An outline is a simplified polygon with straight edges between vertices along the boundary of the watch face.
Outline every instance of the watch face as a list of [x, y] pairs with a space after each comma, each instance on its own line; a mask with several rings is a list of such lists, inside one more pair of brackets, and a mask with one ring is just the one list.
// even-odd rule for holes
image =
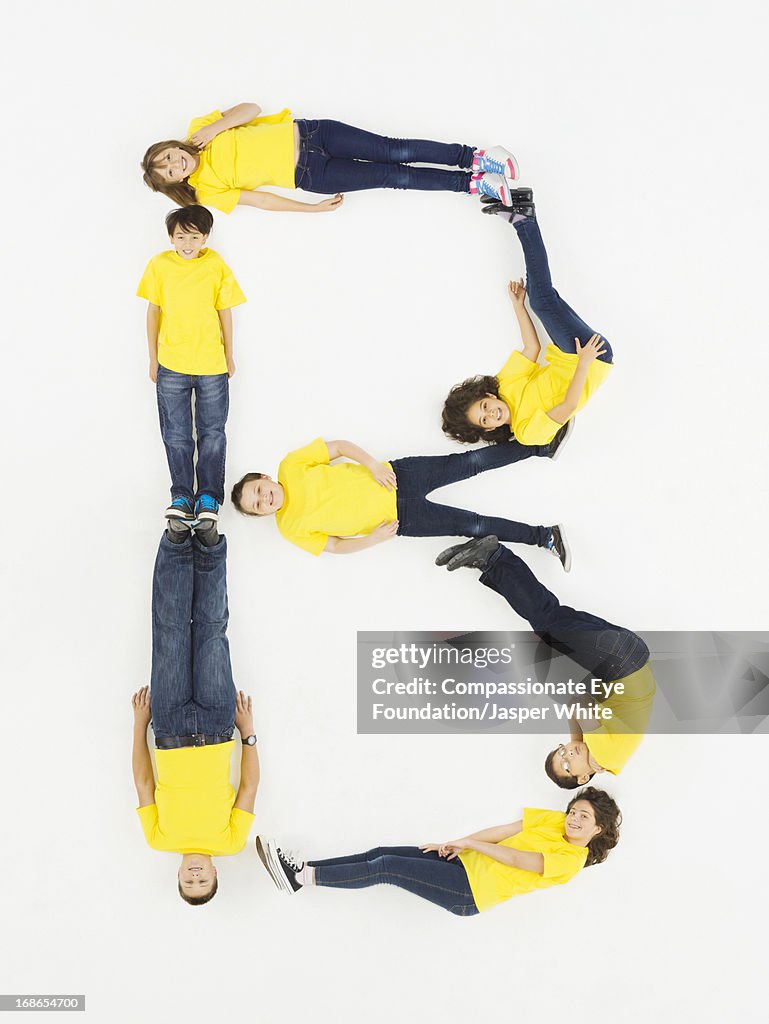
[[250, 735], [252, 736], [247, 737], [245, 741], [246, 745], [252, 746], [256, 744], [256, 736], [254, 735]]

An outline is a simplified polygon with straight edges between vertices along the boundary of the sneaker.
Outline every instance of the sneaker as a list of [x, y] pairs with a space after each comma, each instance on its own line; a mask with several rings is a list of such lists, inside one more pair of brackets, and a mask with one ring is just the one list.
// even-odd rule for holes
[[561, 524], [551, 527], [551, 538], [547, 548], [561, 563], [565, 572], [569, 572], [572, 564], [572, 558], [570, 549], [565, 537], [564, 528]]
[[576, 418], [572, 417], [561, 427], [552, 440], [549, 445], [548, 458], [554, 461], [558, 458], [565, 444], [573, 432]]
[[446, 565], [449, 572], [461, 567], [476, 568], [483, 570], [487, 568], [489, 559], [499, 546], [499, 542], [496, 536], [491, 535], [483, 538], [475, 538], [463, 544], [451, 546], [440, 553], [436, 559], [436, 565]]
[[502, 176], [511, 181], [519, 180], [520, 175], [519, 168], [514, 155], [501, 146], [495, 146], [485, 150], [477, 150], [474, 154], [472, 168], [473, 172], [490, 173]]
[[268, 839], [259, 835], [255, 841], [257, 854], [268, 872], [277, 888], [290, 894], [296, 893], [303, 886], [296, 879], [296, 875], [304, 866], [304, 862], [298, 860], [291, 852], [282, 850], [273, 839]]
[[217, 521], [209, 519], [201, 519], [194, 523], [192, 527], [196, 537], [200, 543], [207, 547], [211, 547], [215, 546], [219, 543], [220, 537], [218, 530]]
[[180, 544], [185, 542], [190, 537], [192, 530], [192, 522], [176, 518], [170, 518], [167, 525], [166, 534], [170, 542]]
[[511, 206], [510, 197], [510, 189], [503, 175], [484, 173], [471, 177], [470, 188], [471, 193], [497, 200], [507, 207]]
[[220, 506], [219, 502], [212, 496], [204, 493], [199, 496], [196, 500], [194, 510], [194, 518], [199, 521], [204, 520], [218, 520], [218, 514]]
[[[499, 200], [495, 201], [492, 197], [488, 199], [482, 199], [482, 213], [490, 215], [499, 215], [510, 223], [514, 223], [514, 218], [534, 218], [536, 214], [536, 209], [533, 201], [522, 199], [514, 199], [513, 190], [510, 190], [510, 203], [506, 204]], [[527, 192], [531, 195], [531, 190], [514, 190]]]
[[[513, 205], [532, 204], [534, 196], [533, 190], [528, 187], [510, 188], [510, 198]], [[483, 196], [480, 201], [484, 204], [491, 204], [496, 201], [491, 196]]]
[[195, 517], [195, 512], [193, 504], [189, 498], [181, 496], [174, 499], [165, 511], [165, 518], [169, 520], [182, 520], [188, 522], [194, 521]]

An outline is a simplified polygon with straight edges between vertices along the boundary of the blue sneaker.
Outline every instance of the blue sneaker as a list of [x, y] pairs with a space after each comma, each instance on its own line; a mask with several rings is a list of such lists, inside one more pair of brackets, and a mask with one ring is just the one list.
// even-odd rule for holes
[[513, 154], [500, 146], [495, 146], [488, 149], [475, 151], [473, 158], [472, 171], [477, 172], [501, 175], [511, 181], [519, 180], [520, 176], [519, 168], [516, 159]]
[[502, 203], [506, 207], [512, 206], [511, 190], [505, 178], [501, 175], [486, 173], [472, 176], [470, 183], [470, 194], [489, 197]]
[[167, 508], [165, 514], [165, 518], [169, 520], [181, 520], [185, 522], [193, 522], [195, 518], [195, 512], [192, 501], [184, 496], [175, 498]]
[[199, 521], [207, 520], [218, 521], [218, 513], [220, 506], [219, 502], [212, 496], [204, 493], [197, 498], [194, 509], [194, 518]]

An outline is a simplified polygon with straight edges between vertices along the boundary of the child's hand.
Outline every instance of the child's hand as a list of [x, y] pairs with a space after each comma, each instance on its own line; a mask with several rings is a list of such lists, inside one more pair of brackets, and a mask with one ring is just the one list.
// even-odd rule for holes
[[253, 722], [252, 705], [252, 698], [248, 696], [242, 691], [238, 691], [236, 698], [236, 705], [235, 724], [242, 738], [253, 735], [255, 731]]
[[314, 212], [324, 212], [333, 211], [339, 209], [343, 203], [345, 197], [341, 194], [338, 193], [332, 197], [314, 205]]
[[227, 361], [227, 369], [228, 377], [230, 378], [234, 375], [236, 371], [236, 367], [233, 359], [229, 358]]
[[384, 521], [372, 531], [370, 535], [373, 539], [373, 543], [380, 543], [388, 540], [396, 536], [399, 523], [396, 519], [393, 521]]
[[222, 130], [216, 128], [216, 123], [210, 125], [204, 126], [199, 129], [190, 137], [188, 141], [199, 149], [205, 148]]
[[595, 334], [582, 346], [578, 338], [575, 338], [576, 350], [579, 361], [588, 364], [594, 360], [605, 351], [603, 340], [599, 334]]
[[149, 723], [151, 719], [151, 710], [150, 691], [149, 686], [144, 686], [137, 691], [132, 697], [132, 705], [135, 724], [146, 727]]
[[516, 312], [525, 310], [524, 304], [527, 293], [522, 278], [517, 281], [510, 281], [507, 287], [508, 295]]
[[397, 489], [396, 475], [392, 469], [384, 463], [373, 461], [368, 467], [372, 475], [376, 482], [390, 491]]
[[149, 369], [149, 375], [150, 379], [153, 383], [157, 383], [158, 367], [159, 363], [155, 362], [150, 362]]

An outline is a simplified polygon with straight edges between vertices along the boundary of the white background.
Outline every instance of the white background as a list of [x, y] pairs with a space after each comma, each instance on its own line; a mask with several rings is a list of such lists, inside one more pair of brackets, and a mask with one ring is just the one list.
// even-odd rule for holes
[[[381, 133], [512, 147], [535, 194], [556, 285], [584, 318], [613, 341], [617, 369], [580, 419], [568, 451], [556, 465], [539, 460], [460, 485], [439, 499], [535, 523], [565, 522], [575, 554], [570, 577], [544, 551], [524, 550], [529, 565], [565, 600], [637, 629], [766, 629], [766, 257], [765, 14], [759, 3], [389, 3], [385, 5], [193, 3], [27, 4], [6, 15], [2, 224], [6, 264], [2, 554], [4, 647], [2, 991], [85, 992], [93, 1021], [210, 1020], [214, 1014], [266, 1020], [381, 1021], [493, 1016], [597, 1022], [764, 1020], [759, 994], [763, 961], [766, 737], [649, 738], [611, 790], [626, 814], [622, 843], [606, 863], [564, 886], [462, 921], [391, 887], [356, 893], [311, 890], [292, 900], [275, 892], [252, 850], [220, 862], [220, 893], [208, 907], [189, 909], [175, 894], [176, 857], [149, 851], [137, 823], [130, 771], [131, 692], [149, 678], [151, 570], [169, 485], [144, 345], [144, 303], [133, 296], [147, 258], [167, 245], [162, 224], [169, 202], [144, 188], [137, 163], [149, 142], [183, 134], [191, 117], [245, 100], [300, 116], [337, 118]], [[230, 389], [228, 487], [247, 469], [274, 471], [283, 453], [318, 436], [350, 438], [382, 458], [455, 451], [438, 427], [447, 387], [471, 373], [496, 371], [519, 338], [504, 286], [524, 265], [513, 231], [458, 195], [383, 192], [349, 195], [341, 212], [308, 217], [243, 209], [217, 219], [211, 243], [229, 262], [250, 301], [234, 313], [237, 372]], [[263, 769], [255, 826], [319, 858], [380, 844], [442, 840], [517, 816], [524, 805], [564, 806], [541, 770], [543, 742], [536, 738], [355, 736], [355, 630], [523, 628], [507, 606], [466, 572], [450, 578], [431, 564], [442, 540], [399, 539], [354, 557], [315, 559], [282, 541], [273, 523], [240, 519], [228, 505], [221, 518], [229, 543], [230, 638], [237, 684], [253, 693]]]

